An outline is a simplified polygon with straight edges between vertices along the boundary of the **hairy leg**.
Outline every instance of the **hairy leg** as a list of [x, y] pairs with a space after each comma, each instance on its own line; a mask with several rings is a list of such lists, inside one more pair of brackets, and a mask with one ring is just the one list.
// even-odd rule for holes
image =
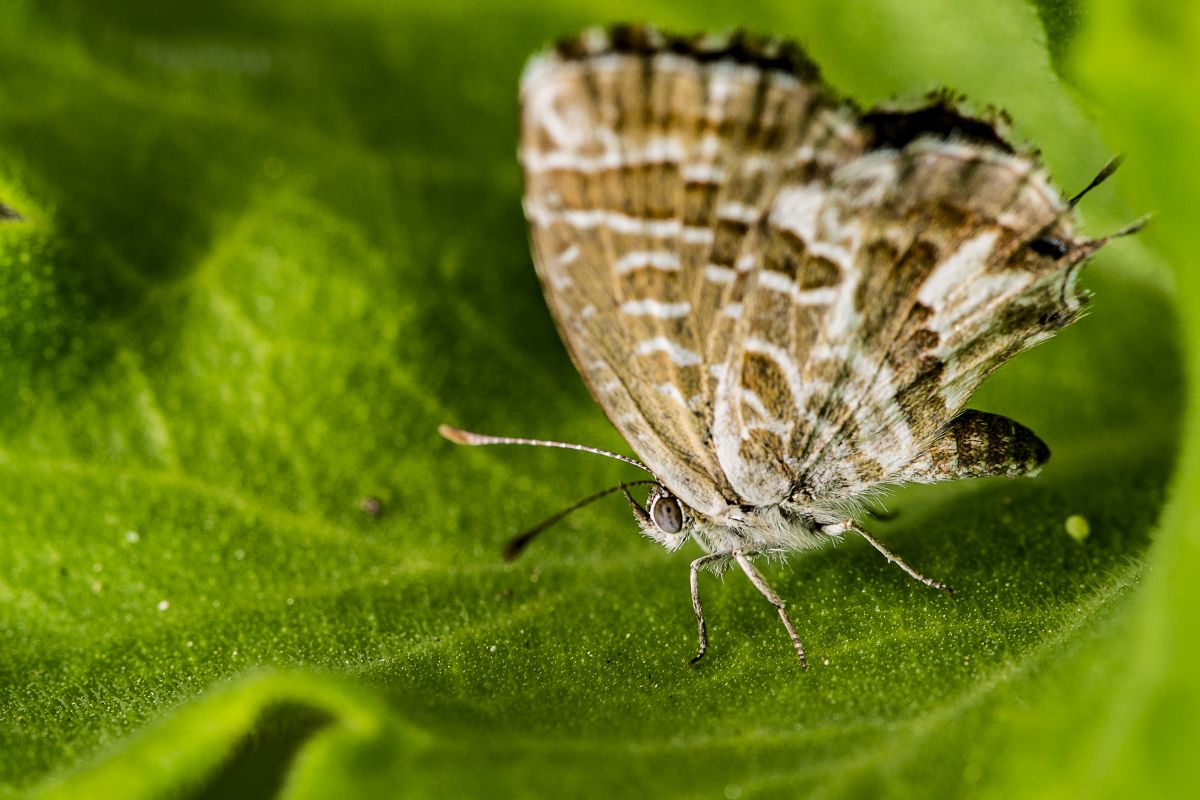
[[929, 587], [953, 595], [954, 591], [949, 585], [932, 579], [920, 573], [870, 534], [848, 521], [844, 529], [853, 531], [863, 538], [875, 549], [891, 562], [898, 566], [911, 577]]
[[776, 609], [799, 657], [802, 668], [807, 668], [807, 661], [802, 643], [787, 613], [785, 605], [781, 598], [771, 589], [746, 555], [740, 552], [735, 552], [734, 557], [742, 570], [751, 582]]
[[698, 578], [699, 570], [705, 565], [728, 558], [723, 554], [713, 554], [696, 559], [691, 562], [690, 573], [690, 586], [692, 603], [698, 627], [698, 652], [689, 663], [694, 665], [705, 655], [708, 643], [706, 625], [700, 600]]

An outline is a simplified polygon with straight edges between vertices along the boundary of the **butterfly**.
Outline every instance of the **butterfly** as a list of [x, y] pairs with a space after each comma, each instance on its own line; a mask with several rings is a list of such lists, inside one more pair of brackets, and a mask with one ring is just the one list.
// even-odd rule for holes
[[[951, 587], [920, 574], [857, 523], [868, 501], [887, 486], [977, 477], [1034, 475], [1049, 456], [1049, 448], [1029, 429], [1003, 416], [964, 408], [973, 390], [1000, 365], [1078, 319], [1087, 298], [1075, 283], [1082, 263], [1113, 238], [1140, 230], [1141, 222], [1100, 240], [1077, 235], [1072, 211], [1080, 198], [1115, 170], [1114, 160], [1079, 195], [1064, 201], [1034, 157], [1008, 142], [1003, 115], [969, 116], [947, 94], [935, 95], [914, 109], [860, 109], [822, 82], [818, 68], [796, 44], [747, 34], [678, 36], [643, 25], [587, 30], [530, 60], [521, 80], [520, 152], [533, 257], [545, 296], [570, 355], [596, 401], [641, 460], [569, 443], [474, 434], [443, 425], [442, 435], [461, 444], [534, 444], [598, 452], [636, 465], [650, 474], [648, 498], [640, 505], [624, 483], [620, 486], [644, 535], [673, 551], [694, 540], [706, 553], [691, 562], [690, 586], [698, 633], [697, 663], [709, 646], [697, 574], [737, 566], [777, 610], [802, 665], [807, 665], [803, 644], [783, 602], [755, 566], [754, 559], [815, 548], [853, 532], [924, 585], [950, 593]], [[517, 551], [542, 525], [512, 545]]]

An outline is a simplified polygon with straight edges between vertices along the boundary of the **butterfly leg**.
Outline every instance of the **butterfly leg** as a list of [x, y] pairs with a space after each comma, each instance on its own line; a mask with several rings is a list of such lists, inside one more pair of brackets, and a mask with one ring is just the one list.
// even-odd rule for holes
[[704, 565], [727, 558], [724, 554], [713, 554], [696, 559], [690, 563], [690, 586], [692, 603], [698, 626], [698, 652], [688, 664], [694, 665], [705, 655], [707, 648], [707, 630], [699, 594], [698, 573]]
[[785, 605], [781, 598], [771, 589], [746, 555], [740, 552], [735, 552], [734, 556], [737, 562], [750, 581], [771, 604], [775, 606], [786, 630], [800, 659], [802, 669], [807, 667], [806, 657], [802, 643], [787, 613]]
[[851, 524], [847, 527], [862, 537], [874, 548], [892, 563], [894, 563], [910, 576], [928, 587], [942, 591], [951, 596], [955, 593], [953, 588], [946, 584], [927, 577], [919, 572], [867, 532]]

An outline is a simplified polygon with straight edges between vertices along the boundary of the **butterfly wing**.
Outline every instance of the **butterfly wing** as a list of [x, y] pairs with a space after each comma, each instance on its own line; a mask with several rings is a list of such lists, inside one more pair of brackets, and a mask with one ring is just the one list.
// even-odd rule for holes
[[645, 28], [616, 28], [606, 32], [591, 31], [530, 62], [522, 81], [521, 158], [525, 175], [525, 206], [538, 273], [563, 339], [594, 397], [643, 461], [691, 508], [713, 515], [740, 497], [728, 480], [712, 439], [716, 391], [739, 323], [740, 299], [749, 265], [741, 258], [749, 233], [764, 224], [777, 188], [814, 171], [828, 176], [842, 152], [852, 157], [858, 149], [853, 117], [828, 94], [811, 64], [794, 48], [740, 36], [712, 39], [674, 39]]
[[1073, 287], [1077, 267], [1100, 243], [1074, 238], [1070, 210], [1031, 157], [1013, 151], [990, 122], [963, 116], [942, 100], [918, 111], [858, 114], [821, 83], [815, 67], [795, 47], [744, 36], [683, 40], [640, 27], [586, 33], [531, 61], [522, 80], [521, 154], [535, 263], [563, 339], [596, 400], [643, 461], [691, 508], [715, 516], [729, 503], [772, 504], [789, 501], [815, 507], [855, 496], [880, 483], [1019, 471], [1044, 461], [1044, 447], [1027, 430], [992, 415], [958, 416], [971, 392], [1006, 359], [1048, 337], [1078, 316], [1082, 299]]
[[[1014, 152], [1000, 138], [964, 136], [972, 120], [952, 121], [954, 111], [944, 106], [932, 126], [915, 121], [901, 142], [873, 128], [871, 114], [862, 120], [870, 143], [861, 157], [838, 169], [830, 186], [791, 185], [780, 188], [759, 247], [764, 262], [742, 303], [745, 313], [717, 406], [718, 452], [735, 488], [754, 502], [778, 502], [781, 496], [816, 505], [854, 496], [880, 483], [959, 477], [948, 464], [946, 474], [920, 467], [936, 444], [965, 431], [982, 432], [977, 420], [964, 419], [954, 431], [956, 417], [980, 382], [1009, 358], [1048, 337], [1078, 316], [1084, 299], [1073, 286], [1078, 266], [1100, 243], [1075, 239], [1069, 209], [1031, 157]], [[1007, 439], [996, 426], [984, 447], [996, 472], [1035, 468], [1045, 447], [1019, 425]], [[791, 275], [773, 270], [771, 253], [785, 240], [801, 257]], [[770, 475], [762, 467], [782, 452], [786, 464]], [[769, 426], [785, 419], [791, 423], [775, 437]]]

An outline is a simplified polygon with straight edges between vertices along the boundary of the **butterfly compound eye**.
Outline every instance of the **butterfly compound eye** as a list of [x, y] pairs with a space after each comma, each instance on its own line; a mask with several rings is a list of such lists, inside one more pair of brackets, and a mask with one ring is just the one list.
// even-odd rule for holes
[[1033, 240], [1030, 245], [1030, 249], [1035, 253], [1041, 256], [1056, 260], [1060, 259], [1070, 251], [1069, 245], [1061, 239], [1053, 236], [1047, 236]]
[[655, 498], [651, 505], [650, 514], [653, 522], [662, 532], [670, 534], [678, 533], [683, 528], [683, 514], [681, 505], [675, 497], [667, 495]]

